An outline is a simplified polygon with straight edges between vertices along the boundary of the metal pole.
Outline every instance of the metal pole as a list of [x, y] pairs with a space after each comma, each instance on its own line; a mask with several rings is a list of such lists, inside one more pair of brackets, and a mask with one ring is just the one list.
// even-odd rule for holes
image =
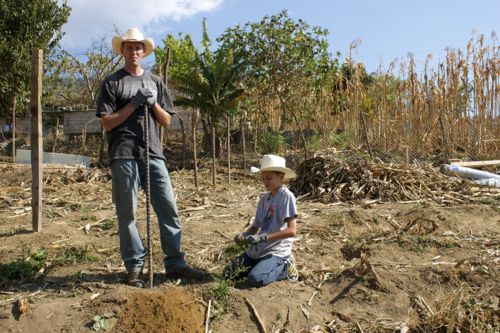
[[150, 171], [149, 162], [150, 158], [149, 153], [149, 107], [145, 105], [145, 119], [144, 123], [145, 129], [144, 131], [145, 135], [145, 176], [146, 190], [145, 188], [146, 196], [146, 212], [147, 234], [148, 261], [148, 280], [149, 288], [153, 288], [153, 265], [152, 242], [151, 217], [150, 206]]

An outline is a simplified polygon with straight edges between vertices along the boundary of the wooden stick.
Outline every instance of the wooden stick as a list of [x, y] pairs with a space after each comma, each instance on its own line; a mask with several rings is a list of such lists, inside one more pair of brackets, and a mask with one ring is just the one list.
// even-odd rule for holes
[[215, 186], [216, 184], [216, 140], [215, 136], [216, 134], [215, 127], [212, 127], [212, 185]]
[[361, 257], [361, 262], [371, 274], [374, 278], [376, 282], [382, 290], [388, 291], [387, 290], [387, 289], [383, 283], [379, 276], [375, 271], [365, 254], [362, 254]]
[[226, 239], [230, 239], [232, 238], [228, 236], [221, 232], [221, 231], [217, 229], [214, 231]]
[[259, 329], [261, 333], [267, 333], [267, 331], [264, 323], [260, 317], [256, 309], [250, 301], [245, 297], [245, 301], [247, 305], [251, 308], [252, 312], [256, 319], [258, 323]]
[[31, 140], [31, 155], [32, 177], [32, 225], [35, 232], [42, 232], [42, 206], [43, 172], [43, 149], [42, 126], [42, 108], [41, 104], [42, 86], [43, 60], [43, 52], [41, 49], [33, 50], [32, 57], [31, 88], [30, 110], [32, 117]]
[[210, 298], [208, 304], [207, 309], [205, 323], [205, 333], [208, 333], [209, 331], [209, 322], [210, 318], [211, 304], [211, 300]]
[[308, 301], [307, 304], [309, 306], [311, 306], [312, 302], [313, 299], [318, 292], [317, 290], [315, 291], [314, 291], [312, 295]]
[[489, 160], [485, 161], [478, 161], [458, 162], [453, 162], [450, 164], [466, 167], [473, 167], [471, 168], [478, 167], [476, 168], [491, 166], [499, 166], [500, 164], [500, 160]]
[[202, 205], [204, 206], [194, 207], [189, 207], [184, 209], [178, 210], [178, 213], [183, 212], [189, 212], [193, 211], [206, 210], [204, 209], [210, 206], [208, 205]]

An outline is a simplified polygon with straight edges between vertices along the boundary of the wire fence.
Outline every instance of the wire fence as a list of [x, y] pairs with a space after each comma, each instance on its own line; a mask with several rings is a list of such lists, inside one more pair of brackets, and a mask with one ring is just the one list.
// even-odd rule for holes
[[[439, 127], [439, 119], [428, 121], [428, 124], [415, 124], [410, 117], [406, 122], [397, 122], [401, 128], [397, 127], [391, 119], [382, 119], [374, 115], [370, 116], [362, 113], [345, 113], [323, 122], [324, 126], [289, 129], [278, 131], [251, 121], [230, 120], [217, 129], [207, 128], [199, 121], [193, 131], [193, 110], [179, 112], [173, 119], [171, 126], [163, 131], [163, 146], [167, 164], [170, 170], [183, 169], [193, 169], [196, 155], [198, 168], [212, 168], [213, 157], [218, 166], [246, 171], [252, 165], [256, 165], [262, 155], [271, 153], [285, 156], [290, 166], [295, 167], [304, 159], [319, 153], [347, 153], [356, 151], [368, 157], [386, 162], [415, 163], [422, 161], [430, 161], [436, 164], [445, 163], [454, 159], [470, 160], [479, 159], [497, 159], [500, 154], [500, 121], [498, 117], [491, 119], [488, 127], [480, 127], [477, 119], [471, 118], [463, 123], [457, 124], [465, 141], [447, 142], [445, 134], [456, 129], [452, 124], [445, 128]], [[51, 111], [43, 113], [43, 149], [45, 153], [66, 154], [89, 157], [92, 165], [107, 166], [107, 147], [105, 135], [93, 109], [86, 111]], [[30, 149], [31, 122], [29, 118], [17, 119], [15, 131], [16, 139], [13, 145], [12, 130], [3, 124], [0, 139], [1, 155], [5, 161], [11, 158], [13, 146], [17, 151]], [[435, 132], [443, 135], [430, 135]], [[425, 126], [437, 126], [429, 129]]]

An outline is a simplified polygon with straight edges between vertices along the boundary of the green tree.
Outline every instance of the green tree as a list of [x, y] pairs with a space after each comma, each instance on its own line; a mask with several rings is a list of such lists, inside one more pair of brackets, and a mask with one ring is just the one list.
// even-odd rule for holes
[[71, 9], [67, 4], [66, 0], [61, 1], [55, 0], [1, 0], [0, 5], [0, 50], [0, 92], [0, 114], [5, 115], [9, 110], [11, 104], [17, 96], [24, 103], [29, 95], [29, 89], [31, 66], [31, 56], [33, 50], [39, 48], [44, 50], [46, 54], [56, 46], [62, 36], [61, 28], [63, 24], [67, 22]]
[[163, 72], [167, 61], [169, 51], [170, 53], [170, 61], [168, 71], [168, 78], [173, 84], [194, 71], [196, 66], [196, 59], [197, 51], [193, 43], [189, 34], [185, 36], [179, 34], [177, 38], [169, 33], [163, 40], [164, 47], [156, 47], [154, 51], [156, 60], [154, 71], [159, 74]]
[[[266, 123], [269, 123], [270, 113], [277, 104], [281, 113], [279, 127], [281, 131], [293, 121], [295, 126], [301, 127], [302, 122], [314, 118], [314, 113], [308, 105], [304, 103], [304, 97], [314, 93], [328, 79], [330, 71], [335, 70], [338, 66], [337, 60], [333, 60], [328, 51], [327, 30], [312, 26], [300, 19], [296, 21], [289, 17], [285, 10], [275, 15], [265, 16], [260, 22], [252, 23], [247, 23], [242, 27], [238, 25], [228, 29], [218, 39], [223, 49], [232, 50], [245, 69], [244, 74], [244, 85], [252, 99], [259, 101], [258, 111], [266, 117]], [[305, 139], [302, 135], [303, 142], [305, 147]]]
[[207, 140], [211, 135], [211, 127], [215, 127], [217, 132], [222, 125], [222, 121], [237, 113], [239, 102], [243, 99], [244, 91], [238, 84], [240, 72], [239, 67], [231, 51], [226, 49], [219, 49], [213, 52], [209, 49], [211, 45], [206, 29], [206, 21], [203, 25], [203, 38], [202, 45], [205, 49], [200, 52], [194, 46], [189, 35], [181, 39], [177, 39], [169, 34], [165, 40], [165, 49], [155, 51], [161, 54], [161, 59], [165, 58], [167, 48], [171, 48], [171, 66], [169, 70], [169, 78], [172, 88], [179, 94], [174, 101], [175, 105], [191, 107], [200, 111], [205, 136]]

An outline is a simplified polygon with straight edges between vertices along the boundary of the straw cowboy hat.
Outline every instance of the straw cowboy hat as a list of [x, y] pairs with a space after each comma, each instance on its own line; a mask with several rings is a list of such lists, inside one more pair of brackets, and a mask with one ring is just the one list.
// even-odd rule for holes
[[121, 37], [117, 36], [113, 37], [112, 41], [112, 45], [114, 52], [118, 54], [122, 54], [121, 51], [121, 46], [123, 42], [139, 42], [143, 43], [145, 48], [144, 55], [145, 57], [151, 54], [154, 48], [154, 43], [153, 39], [149, 38], [144, 38], [143, 34], [136, 28], [129, 28]]
[[264, 155], [261, 160], [261, 168], [251, 167], [251, 172], [256, 173], [266, 171], [274, 171], [281, 172], [285, 174], [284, 178], [292, 178], [296, 177], [296, 173], [292, 170], [286, 167], [286, 162], [284, 158], [274, 155]]

